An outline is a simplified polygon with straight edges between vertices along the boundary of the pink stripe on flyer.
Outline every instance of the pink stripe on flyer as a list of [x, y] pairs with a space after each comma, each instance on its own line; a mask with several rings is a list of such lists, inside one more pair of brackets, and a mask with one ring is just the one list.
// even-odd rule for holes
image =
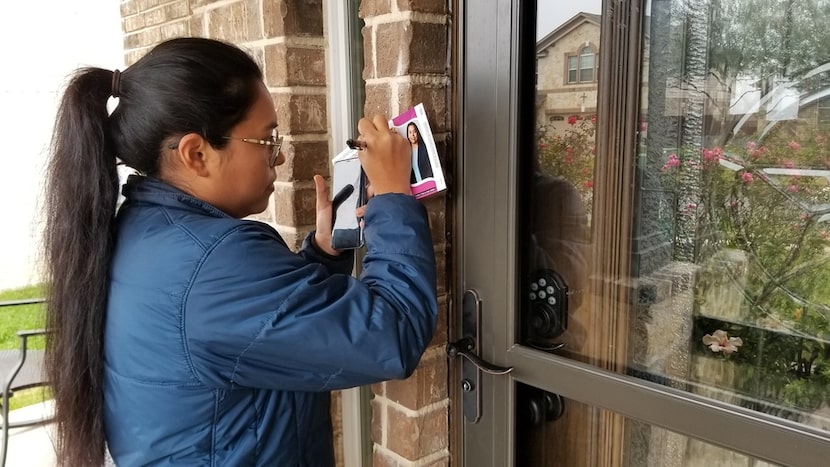
[[410, 108], [409, 110], [398, 116], [393, 119], [393, 124], [396, 126], [400, 126], [410, 120], [416, 118], [416, 113], [414, 108]]
[[413, 195], [417, 200], [435, 192], [436, 192], [436, 181], [429, 179], [423, 181], [419, 184], [412, 186], [411, 191]]

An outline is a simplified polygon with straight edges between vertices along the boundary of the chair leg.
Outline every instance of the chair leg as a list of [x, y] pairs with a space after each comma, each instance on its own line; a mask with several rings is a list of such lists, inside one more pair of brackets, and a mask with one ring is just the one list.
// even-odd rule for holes
[[2, 420], [0, 420], [2, 423], [2, 435], [2, 440], [0, 440], [0, 467], [5, 467], [7, 455], [8, 441], [10, 425], [9, 420], [9, 402], [8, 391], [4, 391], [2, 399]]

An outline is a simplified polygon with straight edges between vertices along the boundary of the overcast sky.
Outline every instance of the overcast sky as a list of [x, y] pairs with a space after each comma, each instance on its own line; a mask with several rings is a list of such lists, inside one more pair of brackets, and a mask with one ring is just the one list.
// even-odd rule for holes
[[556, 0], [538, 0], [537, 5], [537, 40], [542, 38], [566, 21], [578, 13], [583, 12], [596, 14], [600, 14], [601, 8], [601, 0], [582, 0], [578, 1]]
[[5, 2], [0, 20], [0, 61], [3, 65], [3, 72], [0, 76], [0, 128], [4, 130], [3, 150], [0, 160], [0, 213], [3, 227], [0, 233], [0, 290], [28, 284], [38, 277], [33, 269], [39, 247], [40, 198], [46, 150], [54, 122], [58, 91], [64, 86], [66, 76], [78, 66], [95, 65], [110, 69], [123, 66], [122, 38], [120, 22], [120, 2], [115, 0], [80, 0], [76, 1], [49, 1]]

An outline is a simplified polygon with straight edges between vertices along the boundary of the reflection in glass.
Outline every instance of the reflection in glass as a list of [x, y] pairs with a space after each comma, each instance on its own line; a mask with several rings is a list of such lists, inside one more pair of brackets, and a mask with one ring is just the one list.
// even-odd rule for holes
[[826, 0], [741, 0], [728, 2], [694, 0], [653, 3], [647, 21], [639, 151], [637, 226], [634, 268], [639, 284], [629, 372], [740, 405], [826, 429], [830, 428], [830, 305], [830, 225], [830, 153], [826, 147], [830, 128], [819, 116], [822, 96], [830, 93], [830, 51]]
[[[516, 433], [517, 445], [515, 466], [520, 467], [555, 467], [616, 465], [622, 467], [651, 467], [655, 466], [698, 467], [724, 466], [735, 467], [769, 467], [773, 465], [705, 442], [687, 437], [661, 428], [626, 418], [620, 415], [567, 399], [562, 401], [565, 411], [560, 419], [552, 420], [550, 410], [546, 420], [540, 408], [557, 406], [557, 402], [545, 404], [544, 391], [518, 383], [516, 413]], [[602, 421], [623, 431], [622, 448], [611, 452], [602, 449], [603, 445], [610, 442], [610, 430], [604, 434], [596, 435], [590, 421]], [[571, 426], [567, 432], [562, 429], [565, 425]]]
[[596, 154], [595, 145], [596, 111], [598, 84], [595, 77], [600, 30], [600, 15], [586, 12], [578, 12], [570, 17], [560, 17], [559, 22], [540, 15], [540, 24], [550, 24], [551, 30], [541, 33], [535, 49], [536, 66], [535, 131], [534, 157], [525, 162], [530, 163], [530, 208], [526, 211], [529, 241], [525, 242], [528, 274], [523, 318], [522, 343], [542, 350], [552, 350], [564, 346], [565, 352], [577, 352], [585, 342], [587, 332], [583, 320], [588, 287], [590, 259], [590, 229], [593, 199], [593, 177]]
[[[594, 200], [595, 166], [611, 163], [595, 150], [596, 114], [600, 49], [600, 16], [580, 12], [536, 40], [536, 152], [531, 161], [532, 184], [525, 261], [529, 276], [547, 268], [558, 272], [567, 286], [568, 311], [558, 311], [562, 328], [539, 337], [548, 320], [531, 289], [522, 309], [522, 343], [649, 380], [830, 431], [830, 83], [830, 0], [674, 0], [648, 3], [644, 25], [640, 116], [638, 130], [635, 205], [632, 210], [630, 299], [612, 319], [596, 315], [598, 296], [590, 267], [603, 259], [591, 257], [592, 231], [601, 220], [593, 218]], [[625, 355], [621, 362], [608, 361], [608, 355]], [[614, 349], [602, 355], [589, 349]]]

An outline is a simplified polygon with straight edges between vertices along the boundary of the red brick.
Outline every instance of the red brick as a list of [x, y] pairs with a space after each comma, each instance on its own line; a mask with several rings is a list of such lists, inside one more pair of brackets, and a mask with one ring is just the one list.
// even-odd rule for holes
[[330, 158], [327, 141], [284, 141], [281, 151], [286, 158], [286, 162], [276, 168], [278, 181], [312, 181], [314, 175], [319, 174], [326, 178], [330, 177]]
[[446, 408], [440, 408], [423, 415], [410, 416], [389, 406], [388, 411], [388, 422], [387, 447], [401, 456], [409, 460], [416, 460], [422, 458], [446, 448], [448, 444], [447, 434], [448, 430], [448, 412]]
[[386, 382], [386, 398], [410, 409], [416, 410], [425, 406], [438, 402], [447, 398], [447, 359], [443, 353], [436, 352], [427, 360], [423, 360], [413, 374], [405, 380], [395, 380]]
[[364, 0], [360, 2], [358, 14], [360, 18], [364, 18], [390, 13], [391, 11], [391, 0]]
[[326, 82], [325, 53], [322, 48], [306, 47], [288, 47], [284, 44], [276, 44], [264, 47], [265, 71], [265, 82], [270, 86], [324, 86]]
[[447, 0], [396, 0], [399, 10], [404, 11], [408, 10], [425, 13], [434, 13], [443, 14], [447, 13]]
[[446, 346], [448, 334], [448, 312], [449, 314], [447, 295], [440, 295], [438, 298], [438, 318], [434, 336], [428, 347], [438, 346], [442, 348]]
[[376, 26], [376, 38], [375, 49], [377, 77], [401, 76], [408, 73], [410, 56], [408, 50], [412, 41], [412, 28], [409, 20], [391, 23], [383, 23]]
[[257, 40], [263, 38], [263, 32], [261, 26], [261, 13], [259, 0], [242, 0], [208, 11], [208, 36], [236, 43]]
[[371, 401], [372, 416], [371, 423], [371, 431], [373, 442], [379, 445], [383, 445], [383, 419], [386, 408], [385, 405], [378, 399], [376, 398]]
[[314, 225], [316, 221], [316, 193], [313, 187], [299, 189], [295, 188], [290, 185], [277, 185], [274, 195], [275, 203], [275, 218], [277, 224], [289, 226], [303, 226]]
[[269, 37], [282, 36], [323, 36], [323, 29], [322, 0], [286, 0], [280, 1], [270, 0], [263, 3], [265, 34]]
[[451, 130], [452, 123], [450, 118], [448, 89], [446, 83], [420, 83], [416, 84], [406, 83], [401, 83], [398, 88], [398, 94], [397, 98], [400, 103], [402, 109], [410, 107], [419, 103], [423, 103], [433, 134]]
[[364, 114], [369, 117], [370, 117], [376, 114], [384, 114], [391, 118], [390, 111], [391, 90], [388, 84], [379, 84], [377, 85], [367, 85], [364, 107]]
[[414, 74], [423, 73], [444, 74], [448, 72], [446, 53], [439, 53], [447, 50], [448, 28], [446, 24], [412, 22], [410, 26], [412, 30], [411, 35], [411, 41], [408, 45], [410, 57], [408, 62], [410, 67], [403, 74]]

